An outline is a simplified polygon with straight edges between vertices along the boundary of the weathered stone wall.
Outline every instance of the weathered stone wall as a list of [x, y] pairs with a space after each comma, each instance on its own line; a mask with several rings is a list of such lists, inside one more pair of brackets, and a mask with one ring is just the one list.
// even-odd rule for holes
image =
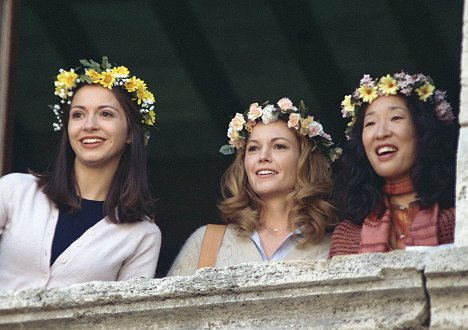
[[335, 258], [331, 261], [309, 262], [303, 261], [262, 264], [247, 264], [221, 269], [202, 269], [193, 276], [148, 280], [135, 280], [121, 283], [109, 282], [95, 282], [50, 290], [36, 289], [0, 294], [0, 329], [33, 329], [37, 328], [58, 329], [121, 329], [266, 328], [312, 328], [361, 329], [394, 328], [416, 329], [430, 326], [437, 329], [464, 328], [468, 320], [468, 257], [468, 247], [454, 249], [421, 253], [400, 251], [384, 254], [369, 254]]

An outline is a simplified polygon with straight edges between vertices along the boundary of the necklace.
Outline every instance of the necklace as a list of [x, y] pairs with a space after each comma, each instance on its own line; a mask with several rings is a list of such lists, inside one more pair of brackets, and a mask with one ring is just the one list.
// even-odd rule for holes
[[270, 227], [264, 224], [260, 224], [260, 226], [265, 228], [275, 234], [277, 234], [289, 229], [289, 225], [284, 227]]

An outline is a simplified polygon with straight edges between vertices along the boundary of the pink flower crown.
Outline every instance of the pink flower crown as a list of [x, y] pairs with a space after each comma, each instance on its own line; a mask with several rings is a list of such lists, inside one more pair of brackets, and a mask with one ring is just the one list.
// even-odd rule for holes
[[371, 104], [378, 96], [398, 95], [409, 96], [413, 93], [418, 96], [419, 100], [423, 102], [429, 102], [434, 105], [435, 112], [439, 120], [446, 122], [450, 122], [455, 119], [451, 106], [447, 99], [445, 91], [436, 90], [433, 81], [430, 77], [420, 73], [411, 75], [403, 71], [392, 76], [388, 74], [375, 81], [368, 73], [360, 80], [360, 84], [353, 94], [345, 96], [341, 104], [341, 111], [344, 118], [351, 118], [345, 133], [349, 139], [358, 115], [364, 103]]
[[322, 126], [319, 122], [315, 121], [313, 116], [307, 115], [307, 108], [302, 100], [298, 110], [288, 98], [283, 98], [276, 103], [276, 106], [271, 104], [267, 101], [260, 106], [258, 103], [253, 103], [243, 114], [237, 113], [230, 123], [227, 133], [229, 140], [228, 144], [221, 147], [220, 152], [225, 155], [231, 154], [235, 153], [236, 149], [241, 149], [245, 147], [249, 134], [260, 119], [265, 125], [281, 119], [287, 122], [288, 127], [296, 130], [302, 135], [307, 136], [317, 149], [332, 163], [341, 156], [342, 149], [334, 146], [331, 136], [325, 133]]

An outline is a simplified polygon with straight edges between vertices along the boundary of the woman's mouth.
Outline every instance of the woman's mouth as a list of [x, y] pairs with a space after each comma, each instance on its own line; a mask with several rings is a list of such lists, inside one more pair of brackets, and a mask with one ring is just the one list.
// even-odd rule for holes
[[376, 153], [378, 156], [382, 156], [390, 154], [395, 152], [399, 150], [395, 147], [391, 146], [382, 146], [384, 147], [379, 147], [376, 149]]
[[272, 170], [260, 170], [256, 172], [256, 175], [262, 176], [265, 175], [273, 175], [278, 173]]
[[81, 140], [81, 142], [84, 144], [89, 144], [100, 143], [104, 141], [104, 139], [98, 138], [86, 138]]

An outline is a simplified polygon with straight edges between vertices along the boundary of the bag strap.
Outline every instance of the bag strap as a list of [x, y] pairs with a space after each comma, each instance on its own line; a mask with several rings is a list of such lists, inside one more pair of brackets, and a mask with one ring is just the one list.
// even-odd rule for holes
[[224, 236], [225, 230], [227, 226], [225, 225], [208, 224], [205, 232], [199, 258], [198, 268], [209, 267], [213, 267], [216, 261], [219, 249], [221, 245]]

